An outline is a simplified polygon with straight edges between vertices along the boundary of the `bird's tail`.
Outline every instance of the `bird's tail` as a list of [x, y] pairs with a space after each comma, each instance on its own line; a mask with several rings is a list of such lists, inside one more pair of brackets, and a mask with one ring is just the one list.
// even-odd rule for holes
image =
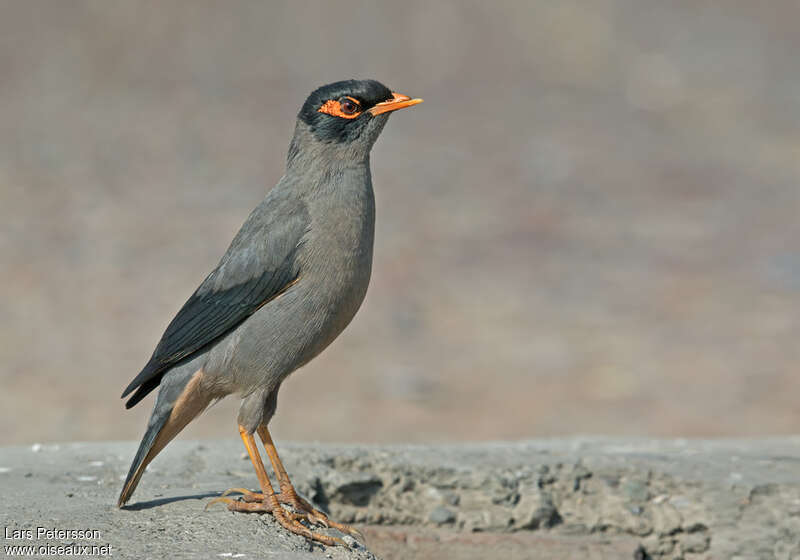
[[215, 396], [203, 387], [203, 372], [201, 368], [193, 373], [189, 370], [184, 374], [173, 370], [174, 375], [165, 376], [146, 430], [130, 469], [118, 500], [118, 507], [122, 507], [131, 497], [146, 467], [155, 457], [182, 429], [211, 403]]

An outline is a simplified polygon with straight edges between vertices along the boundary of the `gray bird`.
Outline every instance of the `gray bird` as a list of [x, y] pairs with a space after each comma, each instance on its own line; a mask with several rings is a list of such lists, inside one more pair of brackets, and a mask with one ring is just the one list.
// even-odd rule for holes
[[[169, 324], [149, 361], [121, 395], [133, 394], [125, 405], [129, 409], [156, 388], [160, 387], [150, 419], [117, 503], [121, 507], [129, 500], [148, 464], [179, 432], [213, 402], [233, 393], [242, 398], [238, 416], [239, 432], [253, 464], [262, 493], [231, 489], [244, 495], [240, 500], [219, 497], [232, 511], [272, 513], [284, 528], [324, 544], [343, 544], [340, 539], [311, 531], [310, 526], [321, 525], [359, 536], [354, 528], [332, 521], [296, 493], [278, 455], [267, 427], [276, 409], [278, 389], [287, 376], [322, 352], [348, 325], [363, 301], [371, 274], [375, 213], [369, 153], [392, 111], [423, 102], [394, 92], [375, 80], [347, 80], [320, 87], [307, 98], [298, 115], [294, 134], [289, 147], [285, 174], [248, 217], [216, 268], [209, 274]], [[279, 492], [274, 492], [254, 440], [257, 431], [279, 482]]]

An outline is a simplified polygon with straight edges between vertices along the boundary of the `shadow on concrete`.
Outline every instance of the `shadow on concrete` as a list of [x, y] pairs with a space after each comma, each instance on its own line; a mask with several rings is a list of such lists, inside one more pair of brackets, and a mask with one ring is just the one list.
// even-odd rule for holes
[[177, 496], [161, 498], [148, 501], [134, 503], [134, 504], [123, 506], [122, 510], [136, 511], [149, 509], [180, 501], [189, 500], [200, 500], [205, 498], [216, 497], [220, 496], [220, 492], [205, 492], [205, 493], [190, 495]]

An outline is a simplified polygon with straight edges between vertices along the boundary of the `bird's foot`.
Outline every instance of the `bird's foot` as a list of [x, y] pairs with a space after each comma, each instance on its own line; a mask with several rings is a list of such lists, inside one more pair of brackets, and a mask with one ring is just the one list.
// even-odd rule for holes
[[290, 505], [295, 511], [305, 513], [311, 521], [319, 525], [329, 528], [333, 528], [345, 534], [348, 534], [365, 544], [365, 538], [361, 532], [349, 525], [330, 520], [327, 515], [314, 507], [306, 500], [297, 494], [292, 486], [287, 485], [281, 489], [280, 493], [276, 495], [279, 503]]
[[[328, 546], [349, 546], [342, 539], [312, 531], [300, 522], [312, 524], [320, 524], [318, 516], [313, 516], [306, 512], [295, 512], [284, 509], [278, 500], [278, 495], [269, 496], [265, 500], [262, 494], [236, 488], [225, 492], [222, 496], [213, 499], [206, 505], [206, 509], [216, 503], [225, 503], [230, 511], [250, 513], [271, 513], [281, 526], [293, 533], [303, 536], [313, 541], [319, 542]], [[242, 499], [235, 499], [226, 497], [226, 493], [243, 491]], [[329, 521], [330, 524], [322, 526], [336, 528], [337, 524]]]
[[[212, 505], [219, 503], [225, 503], [230, 511], [247, 511], [263, 513], [272, 513], [272, 507], [270, 503], [263, 498], [263, 494], [249, 491], [243, 488], [230, 488], [222, 493], [219, 497], [214, 498], [207, 503], [203, 509], [207, 511]], [[238, 499], [226, 497], [233, 493], [239, 493], [243, 495]], [[234, 508], [234, 504], [241, 504], [238, 506]]]
[[219, 498], [216, 498], [209, 503], [210, 505], [216, 501], [224, 501], [220, 499], [235, 493], [241, 494], [241, 500], [249, 503], [254, 502], [264, 502], [264, 495], [259, 492], [253, 492], [247, 489], [235, 487], [228, 489], [221, 494]]
[[[295, 512], [285, 512], [296, 521], [305, 521], [313, 525], [318, 525], [328, 528], [333, 528], [345, 534], [350, 535], [364, 543], [365, 539], [362, 533], [350, 525], [340, 523], [330, 520], [327, 515], [314, 507], [306, 500], [297, 494], [293, 487], [284, 487], [281, 492], [274, 495], [277, 503], [290, 506]], [[219, 497], [212, 500], [206, 505], [206, 509], [215, 503], [226, 503], [230, 511], [251, 512], [273, 512], [269, 497], [265, 501], [264, 494], [257, 492], [253, 492], [243, 488], [229, 488]], [[237, 500], [226, 497], [234, 493], [238, 493], [242, 496]]]

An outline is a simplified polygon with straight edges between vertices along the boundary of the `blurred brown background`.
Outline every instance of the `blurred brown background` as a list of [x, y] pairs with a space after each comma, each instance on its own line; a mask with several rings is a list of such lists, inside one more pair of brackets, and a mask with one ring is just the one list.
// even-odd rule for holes
[[[313, 87], [339, 79], [370, 76], [427, 102], [393, 117], [372, 155], [378, 217], [373, 279], [365, 304], [348, 330], [329, 350], [283, 385], [274, 431], [279, 439], [381, 442], [497, 439], [581, 433], [707, 436], [798, 432], [800, 428], [800, 85], [798, 3], [609, 1], [573, 2], [98, 2], [0, 2], [0, 426], [0, 443], [140, 438], [152, 400], [126, 413], [118, 394], [146, 361], [169, 320], [214, 265], [251, 209], [280, 177], [297, 110]], [[235, 436], [235, 399], [229, 398], [188, 428], [188, 437]]]

